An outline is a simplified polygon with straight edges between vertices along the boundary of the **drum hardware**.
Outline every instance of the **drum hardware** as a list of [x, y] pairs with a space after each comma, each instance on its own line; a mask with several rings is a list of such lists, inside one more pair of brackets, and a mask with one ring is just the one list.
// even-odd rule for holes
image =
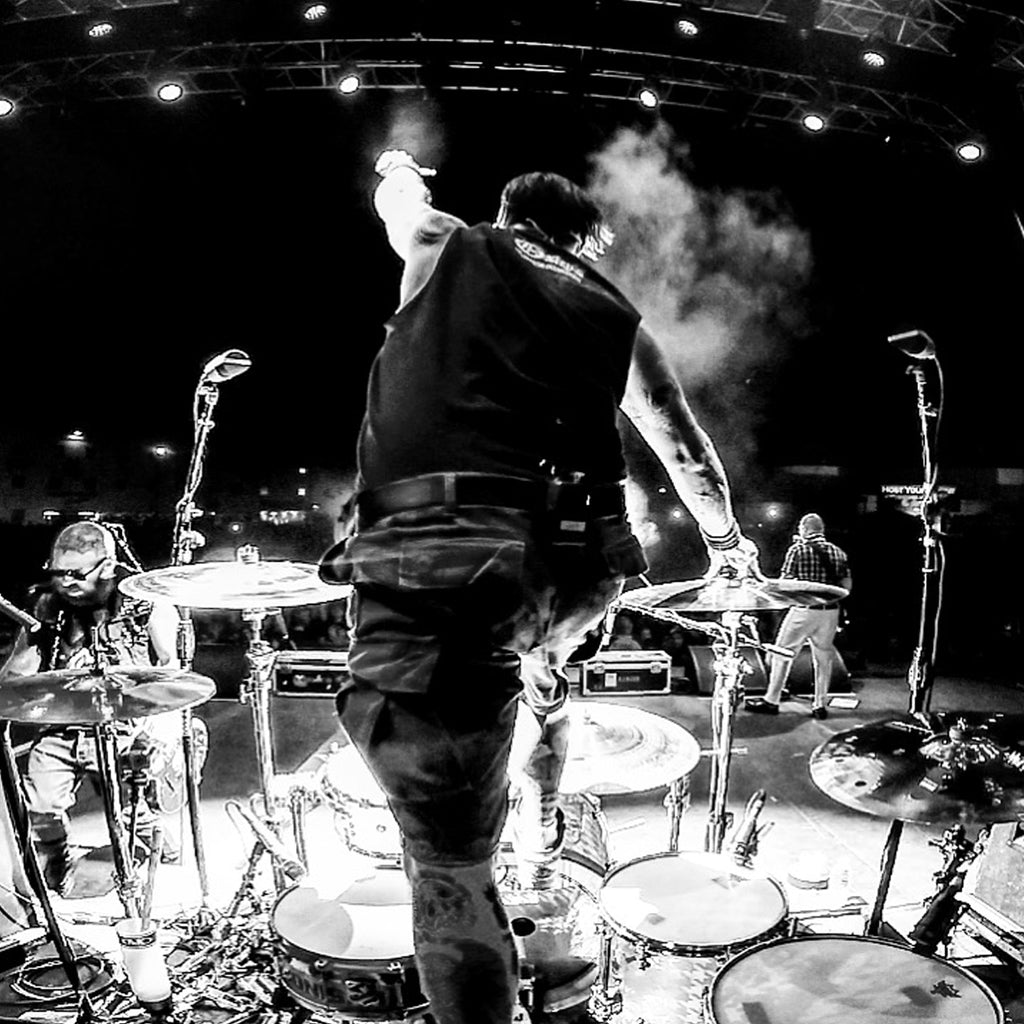
[[[351, 588], [323, 583], [319, 578], [317, 566], [311, 564], [261, 560], [258, 548], [252, 545], [244, 545], [237, 550], [235, 561], [174, 565], [129, 577], [118, 584], [123, 592], [145, 600], [163, 600], [185, 608], [211, 608], [240, 610], [247, 626], [246, 659], [248, 671], [240, 689], [239, 701], [250, 706], [265, 824], [276, 834], [279, 827], [279, 808], [274, 796], [274, 756], [269, 701], [276, 652], [262, 637], [263, 622], [268, 615], [277, 614], [281, 608], [334, 600], [350, 592]], [[282, 891], [286, 883], [275, 864], [274, 873], [276, 890]]]
[[905, 821], [969, 824], [985, 824], [1017, 820], [1024, 816], [1024, 716], [985, 712], [923, 712], [871, 724], [834, 735], [810, 754], [810, 777], [825, 794], [848, 807], [892, 820], [883, 851], [879, 886], [866, 934], [877, 936], [882, 926], [882, 915]]

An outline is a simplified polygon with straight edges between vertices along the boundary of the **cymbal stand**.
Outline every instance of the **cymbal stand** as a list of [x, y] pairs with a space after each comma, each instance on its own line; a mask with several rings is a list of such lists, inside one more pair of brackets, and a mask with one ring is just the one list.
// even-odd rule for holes
[[[245, 654], [248, 670], [240, 688], [239, 702], [250, 706], [263, 807], [263, 818], [268, 827], [277, 835], [278, 829], [278, 810], [274, 795], [275, 770], [272, 729], [269, 706], [272, 673], [276, 652], [272, 646], [262, 639], [262, 629], [265, 617], [278, 613], [276, 608], [249, 608], [242, 611], [243, 620], [249, 625], [249, 635]], [[274, 871], [275, 887], [279, 893], [286, 885], [285, 877], [275, 862]]]
[[82, 1023], [96, 1019], [95, 1010], [87, 990], [83, 987], [74, 953], [58, 922], [47, 887], [42, 875], [32, 839], [27, 809], [22, 794], [20, 778], [10, 737], [10, 723], [4, 720], [0, 725], [0, 785], [21, 852], [25, 874], [43, 914], [48, 932], [78, 1006], [77, 1019]]

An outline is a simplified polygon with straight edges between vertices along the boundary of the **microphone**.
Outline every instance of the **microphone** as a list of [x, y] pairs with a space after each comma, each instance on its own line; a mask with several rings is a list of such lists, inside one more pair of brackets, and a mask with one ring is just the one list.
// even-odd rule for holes
[[916, 329], [888, 336], [888, 342], [906, 355], [914, 359], [925, 360], [936, 358], [936, 350], [934, 342], [925, 332]]
[[282, 841], [276, 836], [272, 830], [237, 801], [229, 801], [233, 808], [246, 820], [256, 837], [285, 874], [294, 881], [298, 882], [303, 880], [308, 873], [306, 867], [296, 859]]
[[220, 353], [209, 359], [203, 367], [200, 384], [219, 384], [231, 379], [243, 373], [251, 367], [251, 360], [245, 352], [237, 349], [232, 349]]

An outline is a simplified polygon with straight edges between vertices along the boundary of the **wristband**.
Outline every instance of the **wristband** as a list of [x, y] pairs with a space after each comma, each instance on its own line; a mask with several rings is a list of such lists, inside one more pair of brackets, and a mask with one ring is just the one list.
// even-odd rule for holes
[[700, 535], [709, 549], [719, 551], [731, 550], [739, 545], [741, 535], [737, 522], [733, 519], [732, 524], [727, 533], [721, 536], [714, 536], [707, 533], [704, 529], [700, 527]]

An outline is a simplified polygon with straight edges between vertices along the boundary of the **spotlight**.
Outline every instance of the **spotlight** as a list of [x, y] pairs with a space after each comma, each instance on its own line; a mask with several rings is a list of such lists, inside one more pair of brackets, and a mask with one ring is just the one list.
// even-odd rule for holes
[[185, 89], [179, 82], [173, 81], [168, 81], [158, 86], [155, 93], [158, 99], [165, 103], [173, 103], [179, 101], [184, 95]]
[[861, 63], [866, 67], [873, 70], [879, 70], [885, 67], [888, 63], [888, 58], [885, 52], [881, 48], [873, 46], [866, 46], [861, 50], [860, 57]]
[[645, 84], [640, 89], [637, 95], [637, 100], [641, 106], [648, 110], [654, 110], [660, 105], [660, 98], [655, 88], [649, 84]]
[[91, 25], [87, 30], [87, 36], [92, 39], [101, 39], [112, 35], [114, 31], [114, 24], [108, 21], [99, 21]]
[[16, 107], [15, 102], [5, 97], [0, 97], [0, 118], [6, 117], [14, 113]]
[[328, 10], [327, 4], [318, 2], [314, 2], [305, 6], [302, 12], [302, 16], [306, 21], [311, 22], [319, 21], [326, 17]]
[[973, 163], [982, 159], [985, 154], [985, 150], [982, 144], [974, 140], [969, 140], [959, 144], [955, 147], [955, 151], [958, 158], [962, 161], [968, 163]]
[[340, 94], [349, 95], [353, 94], [359, 90], [361, 86], [361, 82], [359, 76], [354, 73], [346, 73], [338, 80], [336, 88]]
[[692, 18], [683, 16], [676, 19], [674, 24], [676, 33], [681, 37], [686, 38], [694, 38], [700, 34], [701, 28], [700, 24]]
[[827, 126], [827, 122], [823, 115], [816, 112], [809, 112], [804, 114], [801, 120], [802, 126], [808, 131], [815, 134], [824, 131]]

